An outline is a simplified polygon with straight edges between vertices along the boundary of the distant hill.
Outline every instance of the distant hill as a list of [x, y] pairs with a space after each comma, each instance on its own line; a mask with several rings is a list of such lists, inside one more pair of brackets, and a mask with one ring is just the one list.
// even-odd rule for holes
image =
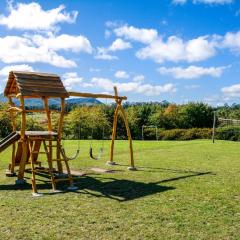
[[[102, 102], [96, 99], [92, 98], [70, 98], [66, 100], [66, 103], [70, 105], [97, 105], [102, 104]], [[26, 106], [30, 106], [34, 108], [40, 108], [42, 105], [42, 101], [39, 99], [26, 99]], [[49, 105], [52, 106], [58, 106], [60, 103], [60, 99], [50, 99], [49, 101]], [[8, 101], [7, 98], [5, 98], [3, 93], [1, 93], [0, 96], [0, 102], [6, 102]], [[18, 101], [15, 101], [16, 105], [19, 105]]]

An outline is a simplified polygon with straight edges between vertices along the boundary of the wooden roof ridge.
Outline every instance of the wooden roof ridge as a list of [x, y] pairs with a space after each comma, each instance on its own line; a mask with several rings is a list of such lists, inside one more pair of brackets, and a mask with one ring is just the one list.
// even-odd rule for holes
[[22, 96], [31, 97], [69, 97], [69, 94], [65, 88], [61, 79], [58, 75], [50, 73], [35, 72], [17, 71], [10, 71], [8, 79], [4, 92], [4, 96], [15, 95], [21, 93]]

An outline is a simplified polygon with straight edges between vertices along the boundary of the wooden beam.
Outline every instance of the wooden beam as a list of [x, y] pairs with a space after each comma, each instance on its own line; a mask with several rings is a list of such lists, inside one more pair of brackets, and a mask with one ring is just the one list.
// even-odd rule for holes
[[93, 98], [99, 98], [114, 99], [127, 100], [127, 97], [125, 96], [117, 96], [105, 94], [98, 94], [88, 93], [72, 92], [68, 92], [70, 96], [81, 97], [88, 98], [86, 97]]

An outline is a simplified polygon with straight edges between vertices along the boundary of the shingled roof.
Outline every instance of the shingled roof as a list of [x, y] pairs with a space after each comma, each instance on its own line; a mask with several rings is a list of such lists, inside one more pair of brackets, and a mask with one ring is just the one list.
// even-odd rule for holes
[[15, 95], [21, 93], [22, 96], [37, 97], [69, 97], [69, 95], [64, 86], [59, 76], [58, 75], [45, 73], [31, 72], [11, 71], [9, 74], [8, 81], [4, 91], [4, 96]]

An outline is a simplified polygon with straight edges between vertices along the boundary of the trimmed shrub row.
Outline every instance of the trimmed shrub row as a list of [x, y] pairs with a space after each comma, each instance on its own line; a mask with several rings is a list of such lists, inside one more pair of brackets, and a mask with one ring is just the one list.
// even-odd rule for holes
[[170, 130], [158, 129], [157, 136], [156, 138], [156, 133], [155, 129], [148, 129], [148, 130], [144, 132], [144, 139], [147, 140], [156, 140], [157, 137], [159, 141], [160, 140], [185, 140], [204, 139], [210, 139], [212, 136], [212, 129], [208, 128], [193, 128], [189, 129], [172, 129]]

